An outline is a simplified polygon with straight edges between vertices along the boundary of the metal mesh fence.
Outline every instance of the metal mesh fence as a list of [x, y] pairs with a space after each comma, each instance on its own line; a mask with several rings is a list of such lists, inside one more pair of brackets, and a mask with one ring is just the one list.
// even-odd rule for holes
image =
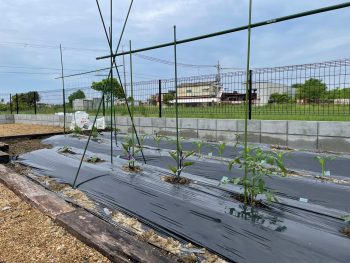
[[[349, 71], [350, 59], [342, 59], [328, 62], [269, 68], [258, 68], [250, 71], [249, 91], [246, 95], [246, 71], [241, 71], [181, 78], [178, 79], [178, 101], [180, 117], [217, 118], [243, 118], [245, 112], [244, 103], [247, 95], [249, 99], [251, 119], [311, 119], [350, 120], [350, 94]], [[129, 102], [134, 101], [136, 116], [161, 117], [175, 117], [175, 79], [170, 79], [137, 82], [133, 83], [134, 98], [130, 98], [131, 90], [130, 83], [126, 84], [125, 94]], [[25, 94], [0, 94], [0, 113], [13, 113], [45, 113], [63, 112], [63, 97], [62, 90], [30, 92]], [[108, 71], [104, 70], [99, 72], [66, 78], [65, 100], [67, 112], [83, 110], [91, 113], [95, 113], [102, 98], [102, 92], [92, 88], [93, 84], [108, 78]], [[122, 93], [117, 93], [114, 102], [117, 115], [124, 115], [128, 113]], [[104, 99], [100, 114], [108, 114], [111, 103], [108, 94]]]

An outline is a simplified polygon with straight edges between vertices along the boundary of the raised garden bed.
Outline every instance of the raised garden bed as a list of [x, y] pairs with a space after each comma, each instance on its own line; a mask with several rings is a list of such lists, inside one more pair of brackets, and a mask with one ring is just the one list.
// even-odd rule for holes
[[[142, 170], [132, 173], [122, 170], [128, 161], [122, 158], [124, 154], [121, 145], [114, 147], [113, 168], [108, 161], [94, 164], [84, 162], [76, 186], [94, 202], [112, 211], [119, 211], [136, 218], [148, 227], [155, 229], [162, 236], [174, 238], [184, 244], [191, 243], [199, 247], [204, 247], [228, 261], [245, 262], [260, 262], [264, 259], [269, 262], [293, 262], [297, 260], [303, 262], [345, 262], [350, 256], [348, 249], [350, 240], [346, 233], [348, 225], [342, 218], [350, 209], [348, 200], [350, 195], [347, 170], [342, 169], [350, 164], [348, 156], [337, 156], [335, 160], [329, 163], [337, 166], [329, 168], [333, 176], [344, 181], [337, 183], [316, 179], [320, 174], [320, 169], [315, 158], [316, 153], [294, 151], [285, 157], [287, 168], [297, 173], [286, 177], [274, 177], [268, 180], [266, 186], [270, 189], [276, 190], [276, 196], [279, 202], [268, 202], [264, 197], [260, 197], [262, 206], [248, 207], [234, 197], [242, 193], [240, 185], [223, 185], [219, 183], [223, 176], [232, 177], [242, 176], [242, 170], [235, 167], [229, 172], [226, 159], [236, 157], [241, 149], [227, 146], [220, 156], [214, 151], [212, 146], [203, 149], [200, 157], [193, 157], [194, 165], [188, 167], [183, 176], [189, 180], [188, 184], [183, 185], [167, 183], [163, 178], [172, 175], [166, 166], [175, 164], [167, 154], [168, 150], [157, 150], [152, 148], [151, 141], [146, 141], [144, 151], [148, 165], [143, 165], [140, 156], [136, 158]], [[38, 176], [47, 176], [72, 186], [86, 140], [83, 136], [79, 139], [71, 136], [55, 136], [44, 140], [44, 143], [53, 145], [53, 149], [44, 149], [21, 155], [18, 162], [31, 167]], [[87, 152], [88, 156], [98, 155], [102, 160], [109, 160], [110, 144], [106, 135], [100, 143], [91, 142]], [[62, 155], [57, 150], [65, 145], [69, 145], [76, 155]], [[160, 143], [160, 148], [175, 149], [172, 142]], [[193, 142], [183, 142], [186, 150], [195, 150]], [[302, 170], [310, 176], [296, 175]], [[195, 257], [200, 258], [200, 252]]]

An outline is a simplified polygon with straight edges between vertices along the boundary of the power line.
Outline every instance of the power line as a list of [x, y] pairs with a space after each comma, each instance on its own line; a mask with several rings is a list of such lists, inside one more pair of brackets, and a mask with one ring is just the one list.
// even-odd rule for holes
[[[20, 66], [4, 65], [0, 65], [0, 68], [7, 68], [24, 69], [29, 69], [46, 70], [55, 70], [60, 71], [60, 69], [58, 68], [42, 67], [38, 67]], [[74, 71], [85, 71], [82, 69], [74, 69], [68, 68], [65, 70]]]
[[[2, 41], [4, 42], [0, 42], [0, 45], [14, 45], [19, 46], [25, 48], [29, 47], [30, 48], [49, 49], [59, 49], [59, 45], [48, 45], [31, 43], [23, 42], [18, 42]], [[65, 50], [80, 51], [99, 52], [106, 52], [106, 50], [104, 49], [98, 49], [86, 48], [76, 47], [66, 46], [62, 46], [62, 49]]]
[[[140, 58], [154, 62], [156, 62], [169, 65], [173, 65], [176, 63], [173, 61], [171, 61], [154, 57], [148, 56], [141, 54], [136, 53], [134, 55]], [[215, 65], [201, 65], [193, 64], [181, 63], [177, 63], [178, 66], [188, 67], [201, 68], [214, 68], [217, 66]]]

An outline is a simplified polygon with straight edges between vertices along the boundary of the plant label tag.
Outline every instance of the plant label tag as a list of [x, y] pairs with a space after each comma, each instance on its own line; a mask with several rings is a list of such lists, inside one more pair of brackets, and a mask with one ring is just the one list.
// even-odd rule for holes
[[209, 151], [208, 156], [212, 157], [212, 152], [210, 152]]
[[300, 198], [299, 201], [301, 202], [308, 203], [308, 199], [306, 198]]
[[331, 175], [330, 171], [325, 171], [325, 176], [331, 176]]

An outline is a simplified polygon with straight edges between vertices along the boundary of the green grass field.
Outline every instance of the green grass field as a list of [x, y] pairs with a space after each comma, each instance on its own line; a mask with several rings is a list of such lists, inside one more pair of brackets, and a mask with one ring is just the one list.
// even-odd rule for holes
[[[315, 105], [279, 104], [272, 104], [264, 106], [253, 106], [252, 111], [252, 119], [273, 120], [283, 120], [336, 121], [350, 121], [350, 105], [335, 105], [331, 104], [327, 105]], [[228, 119], [244, 119], [244, 109], [243, 105], [214, 105], [216, 106], [179, 107], [179, 118], [205, 118]], [[154, 117], [159, 117], [159, 110], [158, 106], [136, 106], [134, 110], [135, 116]], [[56, 112], [63, 112], [63, 106], [58, 106], [56, 107], [42, 107], [37, 109], [37, 114], [53, 114]], [[162, 106], [162, 117], [175, 117], [175, 107]], [[128, 112], [125, 105], [116, 106], [116, 116], [127, 116]], [[19, 114], [33, 114], [35, 110], [31, 109], [20, 109]], [[96, 114], [96, 110], [91, 110], [87, 112], [92, 115]], [[73, 112], [72, 107], [67, 107], [67, 112]], [[105, 114], [110, 116], [110, 109], [106, 109]], [[10, 113], [9, 111], [0, 111], [1, 114]], [[102, 109], [101, 111], [99, 115], [102, 115]]]

